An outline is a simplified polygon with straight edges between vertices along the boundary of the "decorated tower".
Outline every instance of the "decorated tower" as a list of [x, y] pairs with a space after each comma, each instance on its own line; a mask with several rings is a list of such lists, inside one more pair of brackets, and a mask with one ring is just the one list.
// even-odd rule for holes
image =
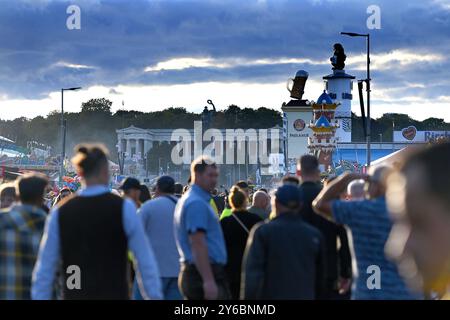
[[329, 169], [332, 164], [332, 155], [337, 145], [338, 139], [336, 136], [336, 132], [339, 127], [338, 120], [335, 119], [336, 108], [340, 105], [334, 102], [333, 102], [329, 94], [328, 95], [325, 90], [318, 99], [317, 102], [313, 102], [311, 105], [313, 113], [313, 118], [308, 127], [312, 130], [312, 134], [308, 139], [308, 147], [311, 153], [318, 157], [319, 163], [322, 167], [324, 171]]
[[323, 77], [325, 81], [325, 88], [334, 103], [338, 105], [335, 112], [335, 119], [339, 122], [339, 127], [336, 131], [336, 137], [339, 138], [339, 143], [351, 142], [351, 132], [352, 128], [351, 119], [351, 107], [353, 83], [354, 76], [348, 74], [344, 71], [346, 56], [344, 52], [344, 48], [338, 43], [334, 45], [334, 55], [330, 59], [333, 66], [333, 73]]

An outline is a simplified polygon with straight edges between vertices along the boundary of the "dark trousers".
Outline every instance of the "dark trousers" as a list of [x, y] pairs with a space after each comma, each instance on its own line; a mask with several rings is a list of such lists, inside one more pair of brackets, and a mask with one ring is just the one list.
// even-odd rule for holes
[[[180, 274], [178, 282], [180, 290], [185, 299], [190, 300], [204, 300], [203, 281], [199, 272], [194, 264], [182, 264], [181, 267]], [[218, 296], [217, 300], [227, 300], [231, 299], [230, 291], [224, 266], [215, 264], [212, 264], [211, 267], [216, 283], [218, 287]]]

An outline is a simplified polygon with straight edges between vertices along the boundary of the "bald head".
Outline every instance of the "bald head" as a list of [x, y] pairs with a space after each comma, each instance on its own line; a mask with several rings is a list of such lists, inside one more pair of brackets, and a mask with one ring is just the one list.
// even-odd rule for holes
[[365, 189], [364, 191], [365, 185], [365, 181], [362, 179], [357, 179], [359, 180], [354, 180], [350, 182], [347, 188], [347, 193], [353, 201], [354, 200], [363, 200], [365, 197]]
[[265, 209], [268, 207], [270, 200], [268, 194], [263, 191], [258, 191], [254, 193], [253, 197], [253, 201], [252, 205], [255, 207], [263, 209]]

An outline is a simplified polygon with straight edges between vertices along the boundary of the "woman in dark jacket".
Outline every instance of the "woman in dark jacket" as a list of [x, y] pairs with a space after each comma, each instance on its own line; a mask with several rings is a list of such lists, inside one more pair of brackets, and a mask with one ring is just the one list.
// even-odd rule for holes
[[230, 190], [228, 200], [232, 210], [232, 215], [222, 219], [221, 224], [225, 239], [228, 258], [228, 262], [226, 266], [226, 270], [230, 286], [231, 293], [233, 299], [239, 299], [241, 272], [242, 260], [249, 232], [253, 226], [262, 220], [260, 217], [254, 214], [247, 212], [248, 199], [246, 193], [242, 191], [239, 187], [235, 186]]

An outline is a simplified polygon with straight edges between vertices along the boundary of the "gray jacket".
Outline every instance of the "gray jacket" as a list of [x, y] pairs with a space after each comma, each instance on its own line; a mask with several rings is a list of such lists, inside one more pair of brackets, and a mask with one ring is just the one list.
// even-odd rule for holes
[[315, 228], [304, 222], [300, 216], [292, 213], [286, 213], [280, 215], [270, 222], [260, 223], [253, 228], [249, 237], [243, 263], [243, 270], [241, 290], [241, 298], [247, 299], [289, 299], [297, 300], [306, 299], [324, 299], [326, 272], [324, 241], [320, 232]]

